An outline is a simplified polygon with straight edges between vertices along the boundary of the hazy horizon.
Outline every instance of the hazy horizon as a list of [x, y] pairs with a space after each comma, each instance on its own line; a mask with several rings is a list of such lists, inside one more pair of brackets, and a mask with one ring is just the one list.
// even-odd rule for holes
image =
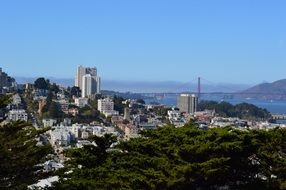
[[[187, 82], [173, 81], [138, 81], [116, 80], [110, 80], [102, 80], [102, 90], [112, 90], [122, 92], [146, 93], [159, 92], [157, 93], [164, 92], [174, 92], [176, 93], [186, 91], [191, 91], [195, 92], [197, 90], [197, 86], [196, 81]], [[209, 84], [202, 83], [202, 92], [235, 92], [239, 91], [244, 90], [255, 85], [256, 84], [242, 84], [220, 83], [215, 83]], [[74, 78], [63, 78], [49, 77], [41, 76], [43, 77], [64, 86], [73, 86], [74, 82]], [[21, 84], [26, 83], [30, 83], [39, 77], [15, 77], [16, 81]]]

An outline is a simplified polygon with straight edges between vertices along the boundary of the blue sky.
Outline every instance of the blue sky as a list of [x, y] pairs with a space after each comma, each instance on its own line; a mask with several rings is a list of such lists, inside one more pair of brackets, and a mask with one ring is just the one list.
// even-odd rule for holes
[[74, 76], [77, 65], [97, 66], [102, 79], [115, 80], [148, 81], [191, 81], [199, 75], [212, 82], [239, 83], [247, 83], [251, 84], [281, 79], [286, 77], [286, 0], [239, 0], [235, 1], [225, 0], [103, 0], [48, 0], [44, 1], [34, 0], [1, 0], [0, 5], [0, 67], [12, 75], [28, 77], [41, 76], [49, 76], [61, 78], [70, 78]]

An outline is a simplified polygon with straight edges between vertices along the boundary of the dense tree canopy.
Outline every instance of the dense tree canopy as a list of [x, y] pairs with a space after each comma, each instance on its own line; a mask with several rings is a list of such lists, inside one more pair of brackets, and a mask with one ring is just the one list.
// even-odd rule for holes
[[[33, 184], [34, 183], [43, 176], [43, 173], [39, 172], [39, 168], [36, 167], [37, 164], [43, 163], [48, 153], [51, 152], [51, 147], [43, 145], [37, 145], [37, 138], [47, 130], [36, 130], [31, 124], [23, 122], [13, 122], [15, 123], [1, 124], [0, 127], [0, 189], [25, 189], [27, 185]], [[3, 107], [3, 102], [1, 97], [0, 102], [0, 107]]]
[[144, 104], [145, 104], [145, 101], [143, 99], [139, 99], [138, 98], [137, 103]]
[[230, 117], [238, 117], [244, 119], [269, 119], [271, 118], [271, 114], [265, 109], [259, 108], [256, 106], [251, 104], [245, 103], [243, 103], [235, 105], [225, 102], [220, 102], [220, 103], [213, 101], [201, 101], [199, 105], [199, 109], [202, 110], [208, 109], [211, 110], [215, 110], [217, 114], [221, 116]]
[[76, 123], [90, 123], [94, 121], [103, 122], [99, 111], [98, 111], [96, 107], [92, 107], [87, 105], [84, 107], [79, 109], [79, 114], [75, 117], [73, 118], [73, 122]]
[[124, 106], [122, 102], [126, 100], [125, 99], [121, 97], [117, 96], [114, 96], [113, 100], [114, 102], [114, 110], [118, 111], [121, 115], [122, 114], [124, 113]]
[[73, 86], [70, 90], [71, 97], [72, 96], [74, 96], [79, 97], [81, 93], [81, 91], [79, 87]]
[[48, 111], [50, 119], [51, 118], [59, 118], [63, 117], [64, 113], [62, 112], [59, 104], [55, 102], [52, 101], [50, 105], [49, 106]]
[[6, 96], [0, 95], [0, 113], [1, 119], [0, 117], [0, 122], [5, 119], [4, 115], [5, 107], [10, 103], [11, 99], [11, 98], [10, 96]]
[[37, 79], [36, 80], [34, 83], [35, 88], [39, 89], [43, 89], [48, 90], [50, 82], [49, 84], [49, 80], [46, 80], [46, 79], [42, 77]]
[[49, 90], [55, 93], [56, 94], [61, 91], [60, 90], [59, 86], [55, 83], [47, 85], [49, 86]]
[[286, 182], [286, 129], [280, 129], [270, 130], [269, 132], [263, 131], [254, 131], [244, 132], [229, 128], [204, 130], [200, 130], [190, 125], [180, 128], [168, 127], [144, 132], [143, 137], [120, 143], [116, 149], [107, 151], [109, 146], [113, 142], [110, 136], [105, 139], [100, 138], [94, 139], [97, 146], [87, 146], [82, 149], [77, 149], [67, 153], [71, 160], [68, 164], [67, 171], [73, 171], [68, 174], [62, 175], [62, 181], [56, 185], [55, 189], [179, 189], [217, 189], [220, 187], [227, 187], [230, 189], [274, 189], [285, 188]]

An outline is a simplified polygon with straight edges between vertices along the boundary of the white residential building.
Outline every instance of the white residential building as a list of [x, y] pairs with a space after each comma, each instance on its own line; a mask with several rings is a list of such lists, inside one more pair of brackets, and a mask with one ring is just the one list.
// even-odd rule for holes
[[168, 113], [168, 118], [171, 123], [172, 124], [176, 126], [177, 127], [181, 127], [185, 125], [186, 124], [186, 120], [182, 117], [180, 111], [175, 110], [173, 109], [174, 110], [169, 110]]
[[110, 127], [98, 126], [94, 126], [93, 128], [92, 126], [93, 131], [93, 135], [100, 136], [104, 136], [106, 134], [113, 134], [114, 136], [118, 136], [119, 134], [115, 129], [114, 127]]
[[130, 124], [126, 126], [124, 131], [125, 135], [126, 140], [127, 139], [136, 138], [140, 136], [138, 133], [139, 131], [137, 127], [131, 124]]
[[13, 104], [16, 105], [22, 104], [21, 103], [22, 101], [20, 96], [18, 95], [20, 94], [17, 94], [13, 95]]
[[76, 139], [80, 138], [81, 134], [81, 130], [82, 126], [77, 124], [73, 124], [71, 130], [71, 131], [74, 135]]
[[82, 139], [88, 139], [90, 135], [88, 132], [89, 131], [82, 131], [81, 136]]
[[96, 93], [96, 87], [97, 89], [96, 85], [97, 85], [96, 81], [96, 77], [89, 74], [87, 74], [83, 76], [82, 81], [82, 97], [85, 98], [89, 97], [94, 94]]
[[114, 110], [114, 104], [113, 100], [109, 98], [104, 98], [106, 99], [99, 99], [98, 102], [98, 110], [106, 116], [119, 115], [119, 112]]
[[46, 178], [48, 179], [39, 180], [38, 183], [28, 186], [28, 189], [31, 190], [46, 189], [48, 187], [52, 187], [52, 184], [59, 181], [59, 177], [57, 176], [53, 176], [55, 177]]
[[21, 109], [19, 110], [10, 110], [8, 113], [8, 119], [11, 121], [19, 121], [17, 120], [24, 121], [28, 121], [28, 115], [25, 110]]
[[42, 120], [44, 127], [50, 127], [54, 126], [57, 122], [57, 120], [53, 119], [44, 119]]
[[54, 146], [66, 146], [70, 145], [71, 141], [73, 138], [73, 137], [68, 127], [58, 126], [60, 127], [57, 127], [53, 130], [50, 131], [51, 143]]
[[88, 103], [88, 98], [75, 98], [74, 101], [75, 101], [75, 105], [79, 107], [80, 108], [81, 108], [85, 107]]
[[112, 99], [110, 98], [106, 98], [104, 99], [99, 99], [98, 102], [98, 109], [100, 112], [104, 112], [113, 111], [114, 109], [114, 103]]
[[177, 121], [181, 119], [181, 113], [179, 111], [175, 110], [169, 110], [168, 112], [168, 116], [169, 120], [172, 120]]
[[79, 66], [77, 69], [77, 71], [75, 79], [75, 86], [80, 88], [82, 91], [82, 78], [86, 73], [87, 75], [86, 70], [86, 68], [82, 66]]
[[76, 145], [77, 148], [82, 148], [87, 145], [93, 145], [90, 141], [86, 140], [79, 140]]

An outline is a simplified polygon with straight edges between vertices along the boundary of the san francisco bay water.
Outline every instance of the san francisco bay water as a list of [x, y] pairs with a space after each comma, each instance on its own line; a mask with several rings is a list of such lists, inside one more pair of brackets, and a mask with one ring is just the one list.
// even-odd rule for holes
[[[234, 105], [245, 102], [246, 103], [253, 104], [257, 106], [258, 107], [267, 109], [270, 112], [274, 114], [286, 114], [286, 101], [270, 100], [266, 100], [246, 99], [224, 99], [218, 96], [205, 96], [201, 97], [201, 100], [212, 100], [220, 102], [221, 101], [225, 101], [230, 103]], [[146, 99], [146, 103], [155, 102], [169, 106], [175, 106], [177, 105], [177, 101], [178, 95], [171, 94], [163, 96], [159, 99], [155, 98]]]

